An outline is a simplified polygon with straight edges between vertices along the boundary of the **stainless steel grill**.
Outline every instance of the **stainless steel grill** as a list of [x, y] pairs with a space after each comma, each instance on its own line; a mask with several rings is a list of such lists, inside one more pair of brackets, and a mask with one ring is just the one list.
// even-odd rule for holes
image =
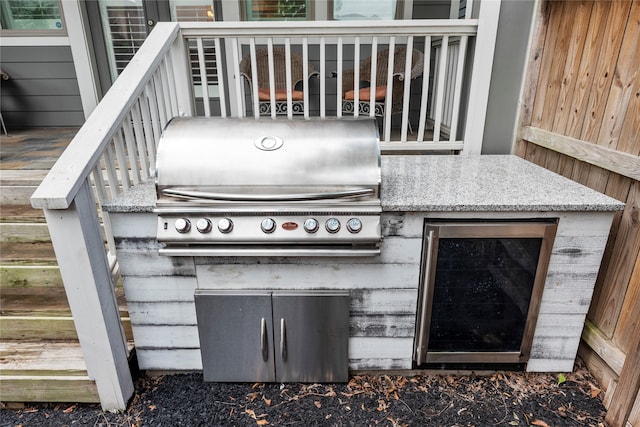
[[374, 119], [310, 119], [290, 120], [188, 117], [174, 118], [165, 129], [158, 145], [156, 176], [158, 225], [157, 239], [165, 245], [159, 252], [167, 255], [292, 256], [374, 255], [380, 253], [380, 152], [377, 126]]

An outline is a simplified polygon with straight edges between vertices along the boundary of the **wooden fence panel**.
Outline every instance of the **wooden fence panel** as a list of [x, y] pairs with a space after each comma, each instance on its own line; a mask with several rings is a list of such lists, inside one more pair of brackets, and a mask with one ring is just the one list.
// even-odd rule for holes
[[[553, 114], [557, 100], [557, 96], [556, 89], [558, 85], [558, 81], [552, 77], [554, 73], [553, 74], [554, 56], [557, 64], [564, 61], [552, 52], [559, 47], [559, 43], [564, 6], [569, 7], [568, 2], [549, 2], [549, 8], [550, 8], [545, 40], [545, 48], [542, 52], [542, 60], [537, 85], [538, 90], [534, 98], [532, 115], [530, 124], [537, 127], [543, 127], [553, 118], [545, 115], [546, 112]], [[544, 166], [546, 159], [547, 150], [542, 150], [533, 145], [529, 145], [527, 149], [524, 157], [528, 160], [540, 165]], [[560, 68], [556, 66], [556, 73]]]
[[588, 317], [590, 328], [585, 329], [582, 353], [589, 367], [597, 372], [603, 388], [609, 388], [605, 402], [611, 402], [615, 388], [616, 403], [611, 418], [615, 425], [639, 417], [628, 416], [637, 397], [637, 378], [629, 379], [615, 386], [621, 374], [640, 375], [637, 369], [620, 370], [619, 361], [610, 360], [609, 368], [616, 364], [617, 369], [604, 369], [609, 354], [632, 354], [638, 346], [638, 325], [640, 321], [640, 227], [640, 182], [637, 177], [640, 165], [640, 0], [624, 1], [593, 1], [574, 2], [542, 1], [537, 18], [537, 26], [533, 34], [529, 63], [521, 100], [520, 139], [513, 150], [522, 157], [626, 203], [626, 209], [616, 215], [600, 269]]
[[[558, 84], [558, 100], [554, 109], [550, 113], [550, 121], [546, 122], [551, 126], [550, 130], [556, 133], [566, 134], [568, 112], [572, 110], [573, 95], [580, 65], [587, 61], [582, 61], [584, 47], [593, 6], [591, 2], [565, 2], [565, 6], [562, 20], [563, 24], [561, 28], [563, 35], [561, 39], [564, 43], [556, 46], [558, 52], [566, 52], [566, 54], [555, 56], [562, 56], [566, 58], [564, 68], [561, 72]], [[566, 161], [567, 157], [553, 152], [548, 152], [544, 167], [551, 169], [557, 169], [561, 171], [567, 169], [567, 163], [573, 163]], [[572, 20], [572, 25], [565, 25]], [[556, 58], [553, 62], [560, 62]]]
[[[630, 343], [634, 330], [638, 329], [637, 324], [638, 319], [640, 319], [640, 304], [636, 303], [640, 300], [640, 257], [637, 257], [631, 280], [630, 282], [632, 285], [625, 300], [625, 305], [622, 311], [622, 315], [619, 322], [618, 333], [615, 341], [623, 343]], [[626, 348], [623, 350], [628, 353], [631, 349]]]
[[[619, 30], [626, 27], [631, 2], [622, 1], [620, 2], [605, 2], [610, 8], [609, 17], [600, 55], [593, 71], [594, 81], [585, 113], [586, 115], [579, 138], [596, 144], [600, 135], [611, 90], [614, 85], [618, 67], [617, 63], [622, 47], [624, 31]], [[606, 171], [595, 169], [591, 166], [576, 162], [571, 175], [572, 179], [598, 190], [605, 192], [609, 175]]]
[[587, 37], [584, 47], [583, 55], [578, 74], [573, 96], [573, 103], [572, 108], [569, 108], [569, 115], [566, 128], [566, 135], [576, 138], [581, 138], [582, 127], [585, 120], [587, 108], [587, 104], [593, 91], [593, 87], [595, 76], [595, 72], [594, 68], [604, 47], [605, 32], [612, 28], [608, 25], [608, 21], [611, 7], [609, 2], [596, 2], [593, 6]]

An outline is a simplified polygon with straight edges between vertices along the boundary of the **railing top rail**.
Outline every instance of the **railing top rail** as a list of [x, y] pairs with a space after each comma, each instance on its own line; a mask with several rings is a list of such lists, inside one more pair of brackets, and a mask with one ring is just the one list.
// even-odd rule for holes
[[431, 35], [473, 35], [477, 33], [478, 19], [425, 19], [423, 20], [390, 20], [368, 21], [310, 21], [298, 22], [294, 21], [274, 22], [267, 21], [251, 22], [181, 22], [180, 27], [184, 37], [221, 37], [225, 36], [244, 37], [290, 36], [297, 37], [340, 36], [361, 36], [365, 35], [386, 36]]
[[179, 25], [175, 23], [158, 23], [145, 42], [78, 132], [71, 142], [31, 197], [31, 203], [34, 208], [65, 209], [69, 207], [79, 189], [100, 157], [102, 153], [143, 90], [149, 78], [163, 59], [179, 32]]

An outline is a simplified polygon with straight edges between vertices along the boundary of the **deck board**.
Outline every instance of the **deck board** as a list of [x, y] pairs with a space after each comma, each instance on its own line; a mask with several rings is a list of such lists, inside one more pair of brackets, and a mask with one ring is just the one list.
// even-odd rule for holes
[[[38, 129], [12, 130], [8, 136], [1, 134], [0, 169], [0, 393], [2, 402], [89, 402], [96, 403], [100, 401], [95, 383], [88, 375], [70, 311], [42, 210], [31, 208], [29, 198], [76, 133], [77, 128], [42, 128]], [[132, 339], [128, 319], [124, 322], [128, 339]], [[120, 288], [117, 292], [120, 300], [125, 301]], [[128, 315], [123, 307], [121, 314]]]
[[[0, 298], [0, 312], [4, 316], [69, 316], [71, 315], [65, 291], [63, 287], [41, 287], [39, 288], [3, 288]], [[119, 303], [119, 308], [121, 316], [128, 316], [124, 294], [122, 287], [116, 287], [115, 290], [116, 297]]]
[[4, 242], [2, 245], [2, 250], [0, 254], [0, 265], [6, 266], [11, 265], [56, 265], [56, 259], [52, 244], [45, 242]]

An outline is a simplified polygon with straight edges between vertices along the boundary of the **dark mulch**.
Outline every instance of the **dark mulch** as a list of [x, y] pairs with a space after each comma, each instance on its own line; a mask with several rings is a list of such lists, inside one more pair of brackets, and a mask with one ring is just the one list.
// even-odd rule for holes
[[441, 374], [412, 376], [388, 375], [356, 375], [346, 384], [244, 384], [204, 383], [200, 374], [184, 374], [153, 377], [141, 377], [136, 380], [136, 392], [126, 413], [104, 413], [98, 405], [78, 404], [28, 404], [22, 409], [1, 409], [0, 426], [52, 426], [79, 425], [102, 426], [217, 426], [221, 425], [308, 426], [426, 426], [604, 426], [605, 410], [601, 401], [602, 393], [583, 365], [578, 363], [573, 373], [562, 376], [555, 374], [535, 374], [516, 372], [499, 372], [488, 375], [451, 375]]

